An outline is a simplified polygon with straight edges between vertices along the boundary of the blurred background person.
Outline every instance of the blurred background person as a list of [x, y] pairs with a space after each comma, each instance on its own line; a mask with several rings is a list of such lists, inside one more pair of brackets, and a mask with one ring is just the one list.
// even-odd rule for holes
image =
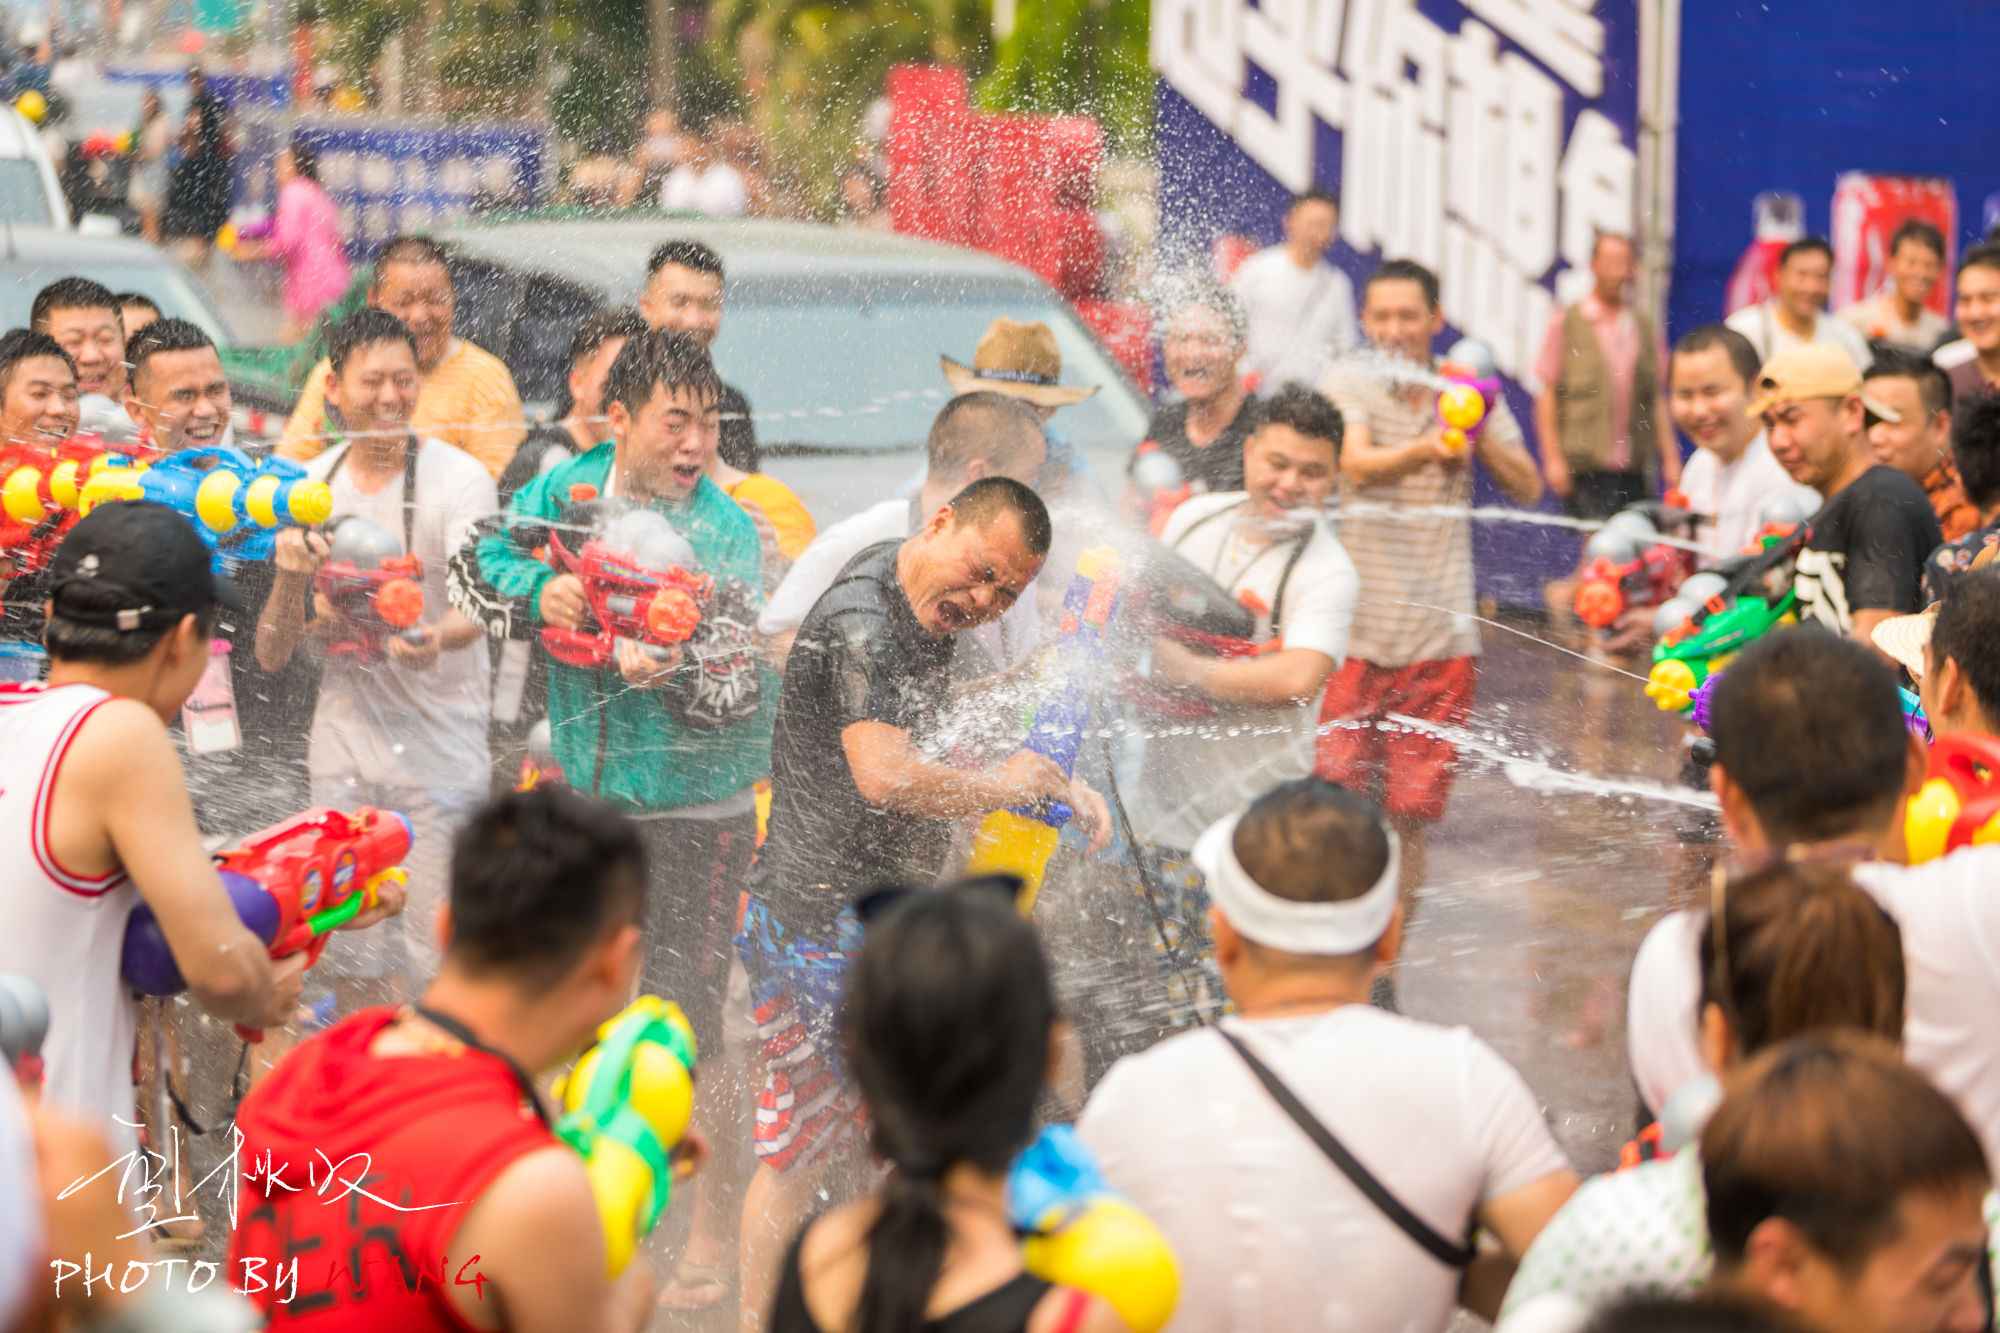
[[1929, 359], [1893, 349], [1880, 355], [1870, 369], [1863, 384], [1871, 397], [1901, 414], [1896, 422], [1870, 413], [1866, 435], [1875, 460], [1900, 472], [1923, 487], [1947, 542], [1960, 538], [1979, 526], [1979, 513], [1964, 492], [1951, 448], [1952, 394], [1949, 376]]
[[133, 129], [132, 160], [126, 201], [139, 216], [141, 234], [147, 241], [157, 244], [162, 238], [161, 217], [168, 193], [169, 177], [168, 155], [173, 143], [173, 125], [156, 88], [148, 87], [142, 95], [139, 124]]
[[232, 177], [221, 101], [211, 94], [197, 93], [192, 72], [190, 78], [191, 100], [180, 130], [177, 159], [171, 167], [160, 231], [176, 257], [197, 271], [206, 265], [217, 233], [229, 218]]
[[239, 261], [269, 260], [283, 265], [284, 280], [282, 341], [290, 343], [306, 337], [321, 312], [344, 293], [351, 278], [341, 228], [339, 207], [319, 182], [318, 155], [310, 144], [296, 138], [275, 157], [275, 174], [279, 189], [277, 208], [266, 236], [239, 241], [231, 257]]
[[744, 176], [733, 166], [718, 159], [714, 143], [704, 135], [691, 134], [683, 138], [683, 155], [680, 162], [665, 178], [659, 196], [660, 208], [670, 212], [690, 212], [713, 218], [739, 217], [747, 211], [749, 200]]
[[1857, 366], [1865, 370], [1873, 359], [1865, 340], [1852, 326], [1826, 315], [1824, 309], [1831, 290], [1833, 255], [1830, 245], [1821, 237], [1807, 236], [1788, 245], [1781, 254], [1774, 278], [1775, 294], [1764, 302], [1737, 311], [1726, 319], [1726, 324], [1749, 339], [1763, 363], [1779, 353], [1810, 342], [1828, 343], [1847, 352]]
[[1929, 222], [1913, 218], [1902, 223], [1891, 235], [1886, 284], [1873, 295], [1846, 307], [1836, 316], [1874, 343], [1887, 343], [1926, 355], [1935, 348], [1948, 330], [1948, 323], [1926, 305], [1941, 277], [1947, 253], [1942, 233]]
[[1355, 300], [1350, 278], [1325, 260], [1337, 237], [1339, 214], [1335, 198], [1317, 187], [1292, 197], [1283, 219], [1284, 240], [1245, 259], [1231, 279], [1230, 287], [1242, 302], [1248, 318], [1248, 341], [1244, 364], [1259, 393], [1268, 395], [1290, 382], [1312, 387], [1334, 357], [1352, 349], [1358, 341]]

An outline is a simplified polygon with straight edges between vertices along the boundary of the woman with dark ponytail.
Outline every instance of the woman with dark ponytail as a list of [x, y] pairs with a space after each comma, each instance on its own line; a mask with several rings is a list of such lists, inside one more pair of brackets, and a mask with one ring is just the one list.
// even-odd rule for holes
[[1008, 881], [985, 880], [941, 890], [903, 893], [868, 917], [864, 945], [851, 974], [843, 1017], [847, 1064], [870, 1108], [874, 1148], [891, 1170], [876, 1193], [806, 1224], [787, 1255], [769, 1328], [772, 1333], [1129, 1333], [1105, 1301], [1029, 1276], [1004, 1208], [1008, 1165], [1036, 1134], [1035, 1105], [1049, 1073], [1059, 1016], [1037, 934], [1015, 911]]

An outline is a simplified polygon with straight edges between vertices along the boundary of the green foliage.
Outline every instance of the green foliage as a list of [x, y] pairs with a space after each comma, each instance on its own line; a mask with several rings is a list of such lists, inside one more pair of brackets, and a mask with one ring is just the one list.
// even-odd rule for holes
[[1017, 0], [1014, 28], [997, 49], [991, 68], [974, 85], [972, 103], [985, 110], [1092, 116], [1099, 121], [1114, 152], [1141, 152], [1150, 145], [1153, 96], [1149, 49], [1150, 14], [1148, 0]]

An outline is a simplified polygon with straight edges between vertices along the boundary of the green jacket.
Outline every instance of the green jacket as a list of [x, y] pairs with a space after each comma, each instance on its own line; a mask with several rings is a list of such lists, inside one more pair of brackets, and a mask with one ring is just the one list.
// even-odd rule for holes
[[[647, 813], [721, 801], [768, 775], [779, 678], [761, 663], [762, 701], [755, 717], [715, 732], [687, 729], [667, 711], [657, 693], [631, 688], [616, 669], [592, 670], [549, 661], [548, 705], [555, 755], [572, 787], [598, 795], [633, 813]], [[654, 505], [693, 546], [702, 570], [720, 581], [732, 576], [761, 589], [761, 552], [756, 530], [743, 510], [705, 477], [686, 502]], [[559, 519], [574, 484], [587, 483], [602, 492], [613, 462], [616, 445], [608, 442], [535, 478], [516, 493], [509, 507], [510, 524]], [[481, 573], [501, 594], [525, 600], [534, 621], [540, 623], [540, 592], [555, 572], [504, 532], [484, 536], [477, 548]]]

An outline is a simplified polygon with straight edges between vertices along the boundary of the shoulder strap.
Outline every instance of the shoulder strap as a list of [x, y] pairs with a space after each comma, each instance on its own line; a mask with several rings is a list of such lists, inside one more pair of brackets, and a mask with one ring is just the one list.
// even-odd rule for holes
[[410, 1007], [410, 1012], [444, 1031], [467, 1047], [493, 1057], [503, 1063], [515, 1078], [527, 1103], [545, 1128], [551, 1128], [549, 1117], [537, 1093], [533, 1078], [513, 1057], [485, 1043], [463, 1022], [451, 1016], [419, 1004]]
[[[404, 554], [414, 554], [414, 512], [416, 505], [416, 487], [420, 442], [413, 432], [406, 443], [406, 466], [404, 482], [402, 512], [405, 537]], [[352, 448], [351, 440], [340, 445], [340, 452], [328, 472], [327, 479], [329, 483], [337, 476], [346, 463]]]
[[1273, 601], [1273, 610], [1271, 620], [1271, 639], [1276, 640], [1282, 637], [1284, 599], [1290, 578], [1310, 543], [1315, 531], [1314, 527], [1309, 526], [1304, 534], [1296, 540], [1283, 568]]
[[1446, 1267], [1465, 1268], [1476, 1255], [1470, 1243], [1454, 1243], [1439, 1234], [1396, 1199], [1296, 1097], [1286, 1085], [1232, 1033], [1218, 1026], [1215, 1030], [1230, 1044], [1271, 1096], [1344, 1175], [1397, 1227]]
[[1169, 545], [1170, 549], [1177, 551], [1186, 538], [1205, 525], [1217, 518], [1234, 511], [1248, 501], [1242, 501], [1235, 504], [1222, 506], [1194, 520]]

